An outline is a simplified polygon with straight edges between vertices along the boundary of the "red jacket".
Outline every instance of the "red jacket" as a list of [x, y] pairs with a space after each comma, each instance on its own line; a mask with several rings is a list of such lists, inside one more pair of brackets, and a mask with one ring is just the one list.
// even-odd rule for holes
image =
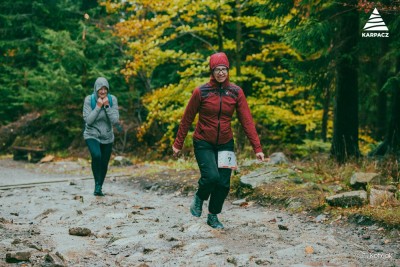
[[222, 85], [218, 83], [212, 75], [209, 82], [195, 89], [183, 115], [174, 145], [175, 148], [182, 149], [184, 140], [187, 134], [189, 129], [192, 124], [197, 113], [199, 113], [199, 119], [194, 134], [193, 138], [199, 140], [203, 140], [213, 144], [224, 144], [233, 139], [233, 135], [231, 127], [231, 122], [234, 111], [236, 109], [238, 117], [246, 135], [249, 139], [255, 153], [262, 152], [260, 141], [256, 131], [255, 127], [243, 90], [238, 86], [229, 82], [229, 76]]

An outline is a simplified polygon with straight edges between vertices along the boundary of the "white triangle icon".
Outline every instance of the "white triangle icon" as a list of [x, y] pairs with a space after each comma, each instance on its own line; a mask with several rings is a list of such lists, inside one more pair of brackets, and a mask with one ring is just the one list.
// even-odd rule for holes
[[368, 20], [363, 29], [365, 31], [388, 31], [388, 29], [379, 13], [377, 9], [375, 8], [372, 13]]

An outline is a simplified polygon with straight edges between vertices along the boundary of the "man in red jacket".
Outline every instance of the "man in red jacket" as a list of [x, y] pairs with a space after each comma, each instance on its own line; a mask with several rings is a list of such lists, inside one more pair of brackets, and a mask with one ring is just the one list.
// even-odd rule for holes
[[220, 229], [224, 228], [217, 216], [221, 211], [225, 199], [229, 192], [231, 171], [236, 166], [222, 165], [227, 162], [227, 158], [231, 159], [234, 148], [233, 134], [231, 127], [231, 122], [234, 111], [236, 110], [240, 122], [246, 135], [250, 141], [257, 158], [262, 161], [264, 160], [264, 155], [246, 99], [242, 89], [238, 86], [229, 82], [229, 62], [225, 53], [221, 52], [211, 55], [209, 64], [211, 73], [210, 81], [207, 83], [195, 89], [183, 115], [175, 141], [172, 148], [175, 156], [179, 153], [183, 146], [184, 140], [193, 121], [197, 113], [199, 113], [199, 119], [193, 137], [194, 150], [196, 159], [201, 173], [201, 177], [198, 182], [199, 186], [190, 209], [193, 216], [200, 217], [202, 212], [203, 201], [209, 199], [208, 215], [207, 224], [214, 228]]

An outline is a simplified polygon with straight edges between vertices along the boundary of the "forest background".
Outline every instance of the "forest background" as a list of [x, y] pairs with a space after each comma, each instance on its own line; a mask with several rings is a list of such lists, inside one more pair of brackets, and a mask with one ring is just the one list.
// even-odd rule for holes
[[[82, 135], [82, 109], [84, 97], [92, 92], [95, 79], [102, 75], [110, 81], [110, 92], [118, 97], [121, 119], [124, 131], [116, 134], [115, 151], [120, 154], [132, 154], [147, 160], [168, 158], [185, 107], [195, 87], [209, 81], [208, 60], [212, 52], [225, 51], [231, 61], [230, 80], [244, 89], [259, 134], [266, 154], [281, 150], [293, 158], [304, 158], [315, 152], [327, 153], [340, 164], [365, 156], [397, 156], [399, 150], [400, 98], [400, 37], [399, 1], [382, 1], [378, 2], [357, 0], [346, 1], [208, 0], [135, 1], [3, 0], [0, 4], [0, 130], [0, 151], [7, 154], [14, 145], [38, 146], [66, 154], [81, 150], [85, 145]], [[389, 38], [361, 38], [364, 26], [376, 7], [389, 30]], [[253, 152], [236, 117], [233, 124], [238, 155], [247, 156]], [[191, 151], [191, 131], [186, 139], [184, 153]]]

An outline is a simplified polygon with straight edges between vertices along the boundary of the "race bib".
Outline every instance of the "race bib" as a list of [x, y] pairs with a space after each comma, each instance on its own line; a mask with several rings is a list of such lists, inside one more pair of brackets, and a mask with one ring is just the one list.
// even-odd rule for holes
[[219, 151], [218, 154], [218, 168], [229, 168], [234, 170], [237, 169], [237, 165], [235, 153], [232, 151]]

